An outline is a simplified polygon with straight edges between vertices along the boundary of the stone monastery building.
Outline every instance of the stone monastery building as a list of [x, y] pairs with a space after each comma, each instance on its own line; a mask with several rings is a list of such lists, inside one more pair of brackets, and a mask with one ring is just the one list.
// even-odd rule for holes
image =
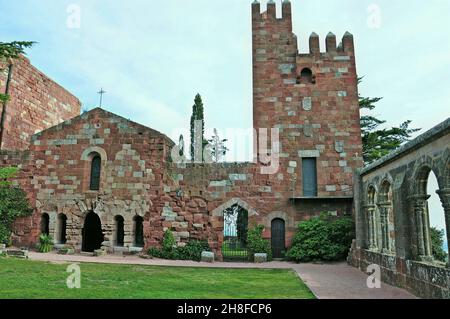
[[[172, 161], [171, 152], [175, 143], [162, 133], [98, 108], [80, 115], [80, 101], [33, 67], [26, 58], [19, 59], [0, 74], [0, 90], [9, 92], [11, 99], [1, 110], [0, 166], [18, 166], [20, 170], [19, 182], [29, 195], [35, 209], [32, 217], [19, 219], [15, 224], [14, 240], [17, 245], [34, 245], [42, 232], [51, 234], [57, 245], [73, 247], [78, 251], [90, 252], [102, 248], [108, 252], [133, 251], [160, 245], [165, 230], [171, 229], [180, 245], [192, 239], [207, 240], [219, 260], [225, 243], [233, 236], [229, 228], [237, 219], [229, 218], [231, 210], [245, 215], [245, 226], [257, 223], [265, 226], [264, 236], [271, 240], [274, 257], [281, 257], [290, 245], [298, 223], [324, 212], [339, 216], [355, 214], [357, 221], [357, 240], [351, 254], [353, 264], [365, 270], [364, 261], [399, 252], [403, 261], [427, 254], [424, 247], [408, 229], [416, 229], [415, 219], [402, 218], [397, 221], [402, 227], [401, 238], [395, 240], [396, 234], [392, 200], [397, 198], [389, 186], [401, 181], [390, 175], [376, 176], [376, 167], [366, 169], [362, 178], [358, 171], [363, 167], [361, 132], [353, 36], [347, 32], [338, 44], [335, 34], [329, 33], [325, 38], [326, 52], [320, 51], [318, 34], [312, 33], [309, 39], [309, 54], [299, 54], [297, 36], [292, 31], [291, 2], [282, 1], [282, 12], [277, 14], [275, 2], [270, 0], [264, 13], [258, 0], [252, 3], [253, 81], [253, 125], [257, 132], [278, 128], [279, 144], [275, 140], [268, 143], [269, 149], [279, 148], [279, 164], [274, 172], [266, 170], [275, 163], [266, 163], [261, 153], [254, 163], [179, 164]], [[373, 196], [366, 200], [365, 192], [373, 192], [384, 189], [383, 213], [378, 215]], [[448, 152], [441, 151], [439, 157], [442, 172], [448, 167]], [[391, 270], [406, 280], [408, 274], [406, 268]], [[439, 138], [448, 135], [450, 124], [440, 128]], [[436, 146], [445, 150], [445, 141]], [[264, 143], [258, 133], [258, 146]], [[370, 181], [379, 180], [381, 186]], [[372, 256], [363, 255], [371, 250]], [[418, 246], [421, 252], [413, 253]], [[418, 205], [426, 203], [425, 198]]]

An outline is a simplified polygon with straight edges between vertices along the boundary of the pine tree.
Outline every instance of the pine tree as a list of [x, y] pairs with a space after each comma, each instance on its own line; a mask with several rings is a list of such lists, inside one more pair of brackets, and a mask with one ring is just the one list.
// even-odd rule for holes
[[[365, 164], [367, 165], [390, 153], [399, 147], [404, 143], [410, 140], [412, 134], [420, 130], [421, 129], [412, 129], [409, 127], [412, 121], [409, 120], [403, 123], [398, 127], [392, 127], [389, 129], [379, 129], [380, 126], [387, 122], [370, 115], [366, 115], [361, 117], [361, 124], [363, 148], [363, 156]], [[378, 97], [374, 98], [360, 97], [359, 100], [360, 109], [372, 111], [376, 108], [375, 103], [379, 102], [382, 98]], [[359, 84], [362, 80], [361, 78], [357, 80]]]
[[[204, 158], [203, 153], [203, 148], [208, 142], [205, 140], [204, 135], [205, 122], [204, 119], [204, 108], [201, 96], [199, 93], [195, 97], [190, 123], [190, 134], [191, 144], [190, 148], [191, 160], [194, 160], [196, 152], [201, 152], [201, 160], [203, 161]], [[195, 136], [195, 121], [201, 121], [202, 125], [202, 129], [201, 136], [202, 145], [196, 145], [197, 143]]]

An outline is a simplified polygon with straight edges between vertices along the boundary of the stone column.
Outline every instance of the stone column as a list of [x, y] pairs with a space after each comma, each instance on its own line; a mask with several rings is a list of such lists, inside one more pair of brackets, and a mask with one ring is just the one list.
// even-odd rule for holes
[[390, 253], [391, 251], [389, 233], [389, 212], [391, 208], [391, 204], [389, 203], [383, 203], [379, 204], [382, 233], [382, 252], [385, 253]]
[[376, 230], [375, 205], [367, 205], [363, 208], [365, 208], [367, 217], [368, 237], [368, 246], [369, 250], [373, 250], [377, 249]]
[[[439, 195], [444, 209], [446, 226], [447, 238], [448, 247], [450, 247], [450, 189], [446, 188], [448, 189], [438, 190], [437, 193]], [[450, 259], [447, 264], [447, 268], [450, 268]]]
[[414, 217], [416, 222], [416, 226], [419, 260], [428, 261], [432, 260], [432, 256], [430, 255], [426, 245], [429, 245], [429, 235], [426, 235], [430, 232], [426, 229], [427, 227], [428, 221], [426, 220], [427, 216], [425, 208], [425, 205], [430, 196], [428, 195], [418, 195], [413, 197], [414, 203]]

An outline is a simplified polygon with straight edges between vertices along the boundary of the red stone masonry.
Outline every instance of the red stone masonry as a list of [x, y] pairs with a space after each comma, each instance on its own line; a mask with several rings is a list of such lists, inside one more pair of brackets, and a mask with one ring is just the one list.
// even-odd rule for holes
[[[80, 114], [81, 103], [76, 97], [59, 85], [33, 66], [28, 59], [23, 56], [13, 61], [13, 66], [11, 71], [9, 89], [10, 101], [6, 104], [6, 108], [4, 121], [3, 139], [0, 149], [5, 150], [23, 150], [27, 149], [32, 135], [45, 129], [51, 127]], [[0, 92], [5, 93], [9, 70], [8, 65], [4, 63], [0, 65]], [[0, 104], [0, 114], [2, 114], [4, 106]]]
[[[302, 191], [302, 157], [317, 157], [318, 183], [318, 196], [353, 196], [353, 171], [363, 165], [359, 107], [353, 38], [350, 33], [345, 34], [340, 45], [336, 47], [336, 37], [330, 32], [326, 38], [326, 52], [320, 52], [319, 43], [319, 36], [313, 33], [310, 38], [309, 44], [310, 54], [299, 54], [296, 35], [292, 31], [292, 22], [291, 5], [289, 1], [282, 1], [282, 18], [276, 18], [276, 7], [274, 2], [268, 2], [266, 12], [260, 13], [260, 4], [256, 1], [252, 5], [253, 47], [253, 101], [254, 128], [279, 128], [281, 144], [281, 168], [286, 171], [290, 164], [296, 166], [289, 169], [289, 174], [282, 170], [286, 180], [297, 180], [294, 192], [295, 196], [301, 197]], [[311, 81], [301, 77], [301, 72], [306, 68], [312, 71]]]
[[[35, 242], [39, 233], [41, 216], [47, 214], [50, 220], [49, 230], [58, 244], [58, 217], [64, 214], [67, 219], [67, 245], [82, 250], [84, 218], [92, 211], [100, 217], [104, 238], [103, 247], [109, 251], [115, 251], [115, 217], [119, 215], [124, 219], [124, 246], [133, 249], [135, 232], [133, 222], [136, 215], [143, 218], [145, 247], [160, 246], [165, 229], [171, 229], [179, 245], [193, 239], [206, 239], [220, 260], [224, 236], [224, 210], [236, 204], [248, 211], [250, 225], [257, 223], [265, 226], [264, 237], [270, 239], [272, 220], [281, 219], [285, 222], [285, 247], [289, 247], [299, 222], [326, 212], [338, 216], [352, 214], [353, 194], [353, 176], [356, 169], [362, 167], [362, 147], [353, 37], [347, 33], [337, 48], [335, 35], [326, 36], [327, 52], [320, 52], [318, 35], [310, 36], [310, 54], [299, 54], [296, 36], [292, 33], [291, 4], [284, 0], [281, 20], [276, 18], [275, 3], [269, 2], [267, 11], [261, 14], [259, 2], [252, 3], [253, 47], [254, 129], [279, 129], [280, 155], [279, 166], [270, 173], [264, 172], [262, 163], [177, 164], [172, 162], [170, 156], [174, 143], [163, 134], [100, 109], [96, 109], [32, 136], [28, 155], [23, 158], [20, 184], [29, 191], [36, 210], [34, 216], [18, 221], [14, 234], [16, 243], [31, 244]], [[302, 165], [303, 158], [316, 158], [318, 195], [314, 197], [303, 197], [302, 182], [303, 178]], [[99, 154], [102, 158], [100, 191], [89, 191], [89, 177], [92, 154]], [[6, 152], [0, 166], [15, 165], [17, 156]], [[33, 91], [33, 87], [23, 82], [18, 91]], [[17, 140], [12, 133], [11, 144]], [[301, 72], [308, 68], [312, 73]]]

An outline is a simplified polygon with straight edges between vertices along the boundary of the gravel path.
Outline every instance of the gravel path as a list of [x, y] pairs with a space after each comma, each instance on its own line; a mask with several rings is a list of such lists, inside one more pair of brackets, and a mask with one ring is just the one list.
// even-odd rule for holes
[[300, 277], [316, 296], [318, 299], [410, 299], [417, 298], [405, 290], [388, 285], [383, 283], [380, 289], [371, 289], [366, 286], [367, 275], [357, 269], [349, 266], [345, 263], [323, 264], [298, 264], [286, 262], [280, 262], [276, 261], [263, 264], [235, 263], [227, 263], [217, 262], [212, 264], [187, 261], [178, 261], [154, 259], [145, 259], [135, 256], [128, 256], [110, 255], [99, 257], [93, 257], [77, 255], [59, 255], [55, 253], [43, 254], [34, 252], [30, 252], [28, 257], [32, 260], [45, 261], [59, 263], [83, 262], [94, 263], [124, 264], [161, 266], [196, 267], [219, 268], [261, 268], [294, 269]]

